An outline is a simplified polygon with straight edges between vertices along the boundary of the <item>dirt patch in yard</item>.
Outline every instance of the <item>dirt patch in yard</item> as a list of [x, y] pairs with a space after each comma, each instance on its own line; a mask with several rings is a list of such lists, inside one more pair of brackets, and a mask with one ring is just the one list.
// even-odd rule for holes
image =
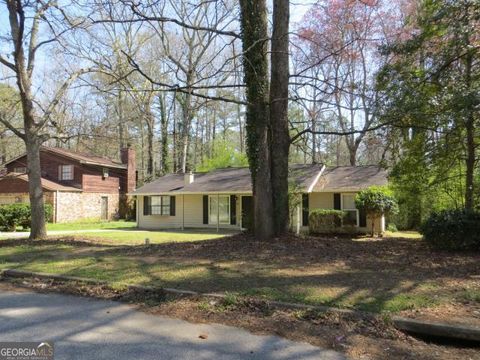
[[241, 234], [219, 239], [193, 242], [156, 244], [148, 246], [119, 246], [105, 245], [101, 241], [68, 237], [35, 242], [16, 240], [0, 243], [0, 268], [2, 263], [25, 270], [95, 278], [119, 284], [136, 284], [192, 290], [202, 292], [229, 292], [263, 299], [350, 308], [366, 311], [395, 313], [412, 317], [464, 323], [480, 326], [480, 253], [433, 251], [418, 239], [389, 238], [372, 240], [341, 237], [286, 237], [267, 242], [259, 242], [248, 236]]
[[271, 242], [258, 242], [241, 234], [230, 238], [194, 243], [178, 243], [114, 250], [150, 264], [173, 263], [180, 267], [199, 266], [210, 274], [209, 280], [188, 281], [188, 279], [172, 282], [170, 286], [202, 291], [243, 291], [250, 295], [279, 300], [357, 308], [368, 311], [389, 311], [415, 317], [433, 317], [437, 320], [465, 322], [480, 326], [480, 253], [432, 251], [420, 240], [394, 238], [370, 240], [354, 240], [347, 238], [307, 238], [290, 237], [278, 239]]
[[380, 317], [376, 319], [367, 319], [352, 315], [340, 315], [336, 313], [320, 313], [309, 311], [298, 311], [276, 310], [270, 307], [267, 301], [249, 298], [228, 297], [224, 300], [213, 300], [200, 297], [191, 297], [187, 298], [169, 295], [161, 292], [143, 292], [121, 289], [115, 289], [105, 286], [95, 286], [78, 283], [35, 279], [10, 279], [12, 283], [0, 282], [0, 290], [26, 291], [22, 287], [32, 289], [39, 292], [58, 292], [128, 302], [143, 311], [158, 315], [167, 315], [197, 323], [220, 323], [244, 328], [256, 334], [275, 334], [296, 341], [304, 341], [315, 345], [340, 351], [355, 359], [369, 359], [373, 360], [396, 359], [451, 360], [470, 359], [475, 360], [480, 359], [479, 348], [440, 345], [421, 341], [396, 330]]

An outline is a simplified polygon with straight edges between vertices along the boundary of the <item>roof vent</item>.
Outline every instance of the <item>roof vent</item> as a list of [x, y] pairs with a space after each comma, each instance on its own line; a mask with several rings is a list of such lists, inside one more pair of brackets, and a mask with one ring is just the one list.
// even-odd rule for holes
[[189, 173], [185, 173], [184, 175], [184, 179], [185, 185], [188, 185], [194, 182], [194, 173], [190, 171]]

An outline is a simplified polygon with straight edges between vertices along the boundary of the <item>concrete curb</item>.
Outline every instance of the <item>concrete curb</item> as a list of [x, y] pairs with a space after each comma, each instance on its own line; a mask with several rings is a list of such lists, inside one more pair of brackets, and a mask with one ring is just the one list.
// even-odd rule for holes
[[[411, 319], [397, 316], [392, 316], [391, 321], [394, 327], [400, 330], [426, 336], [447, 338], [448, 339], [473, 341], [480, 342], [480, 327], [464, 325], [454, 325], [445, 323]], [[269, 301], [268, 303], [275, 308], [290, 310], [310, 310], [322, 312], [332, 312], [347, 315], [353, 315], [361, 318], [374, 319], [378, 317], [378, 314], [353, 310], [336, 308], [325, 306], [317, 306], [294, 303], [281, 302], [277, 301]], [[106, 281], [70, 276], [58, 275], [25, 271], [13, 269], [0, 270], [0, 277], [23, 278], [31, 277], [45, 279], [50, 279], [62, 281], [72, 281], [81, 282], [94, 285], [108, 285], [110, 284]], [[168, 288], [162, 288], [138, 285], [128, 285], [129, 289], [154, 292], [159, 291], [182, 296], [198, 296], [219, 299], [224, 299], [226, 295], [217, 293], [202, 293], [188, 290]]]

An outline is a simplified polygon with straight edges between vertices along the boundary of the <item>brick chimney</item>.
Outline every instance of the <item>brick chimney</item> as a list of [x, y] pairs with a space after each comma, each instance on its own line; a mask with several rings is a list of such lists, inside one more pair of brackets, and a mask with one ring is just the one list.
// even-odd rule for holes
[[121, 162], [127, 166], [127, 173], [126, 192], [128, 193], [134, 191], [136, 187], [136, 158], [135, 151], [129, 143], [126, 148], [122, 148], [120, 152]]

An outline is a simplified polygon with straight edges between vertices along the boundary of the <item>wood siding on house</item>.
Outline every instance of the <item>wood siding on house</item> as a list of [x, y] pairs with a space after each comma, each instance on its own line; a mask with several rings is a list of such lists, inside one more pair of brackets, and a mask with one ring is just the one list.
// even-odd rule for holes
[[[143, 215], [144, 203], [144, 196], [137, 196], [137, 219], [138, 227], [144, 229], [169, 229], [194, 228], [209, 228], [216, 229], [217, 224], [204, 224], [204, 195], [176, 195], [176, 209], [175, 216], [157, 215]], [[333, 193], [309, 193], [309, 209], [333, 209]], [[237, 221], [237, 225], [221, 224], [219, 227], [223, 229], [239, 229], [241, 218], [241, 195], [237, 195], [236, 207]], [[370, 231], [371, 225], [371, 221], [369, 221], [366, 228], [358, 228], [359, 232], [363, 232]], [[303, 226], [301, 231], [308, 231], [308, 226]], [[380, 219], [376, 219], [376, 227], [379, 226]], [[248, 194], [243, 194], [246, 196], [252, 196]], [[295, 223], [295, 214], [293, 222]]]
[[317, 209], [333, 209], [334, 207], [333, 193], [322, 193], [319, 192], [315, 193], [310, 193], [309, 196], [309, 206], [310, 210]]
[[10, 178], [4, 178], [6, 179], [2, 179], [0, 187], [0, 194], [21, 193], [28, 193], [29, 189], [28, 188], [28, 184], [27, 182], [20, 179]]
[[83, 185], [83, 191], [87, 192], [98, 193], [119, 193], [120, 189], [120, 178], [108, 175], [105, 179], [102, 175], [93, 175], [84, 173], [82, 181]]
[[[88, 192], [103, 193], [126, 193], [128, 180], [127, 175], [127, 169], [108, 168], [109, 177], [103, 178], [103, 166], [81, 164], [76, 160], [59, 155], [41, 151], [40, 157], [42, 173], [42, 177], [60, 184], [77, 188]], [[60, 165], [73, 165], [74, 169], [74, 180], [59, 180], [59, 169]], [[26, 166], [26, 155], [6, 165], [8, 172], [14, 172], [15, 168]]]
[[[208, 228], [217, 229], [217, 224], [203, 224], [203, 195], [176, 195], [176, 207], [175, 216], [149, 215], [143, 215], [144, 196], [137, 196], [137, 217], [138, 227], [144, 229], [170, 229], [186, 227], [187, 228]], [[239, 229], [240, 225], [239, 221], [239, 217], [241, 213], [241, 206], [240, 195], [237, 194], [238, 198], [236, 202], [237, 225], [225, 224], [220, 224], [219, 228], [226, 229]]]

